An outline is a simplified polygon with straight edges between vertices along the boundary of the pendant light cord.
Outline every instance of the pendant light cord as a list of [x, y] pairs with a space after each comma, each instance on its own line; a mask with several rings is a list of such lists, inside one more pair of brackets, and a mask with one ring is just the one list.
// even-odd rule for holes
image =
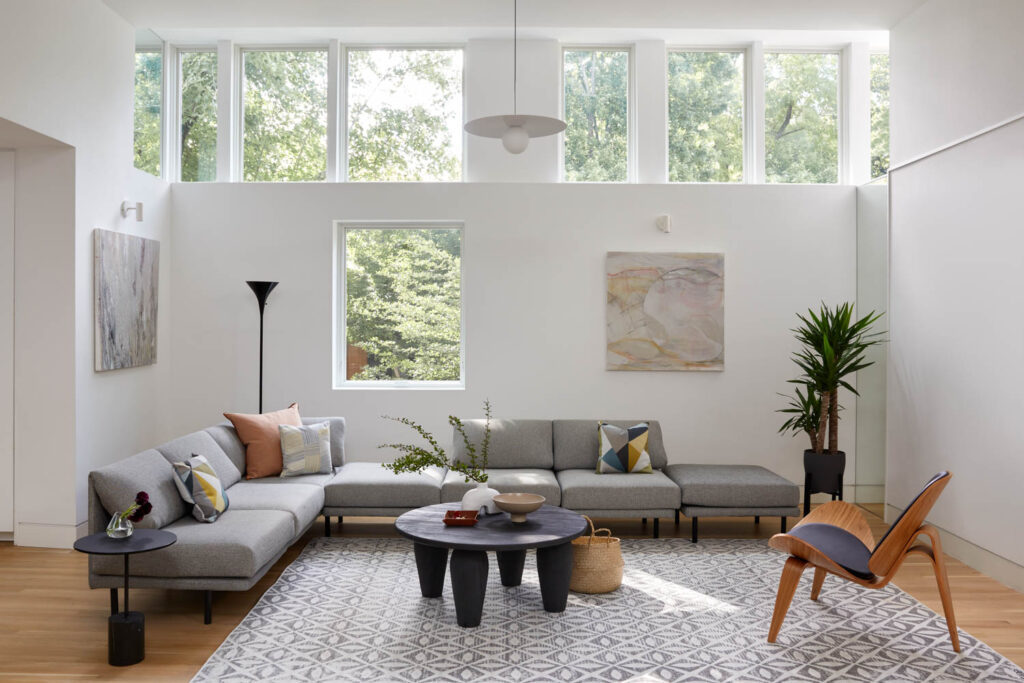
[[513, 81], [513, 114], [517, 115], [517, 74], [518, 58], [517, 53], [518, 41], [517, 10], [518, 0], [513, 0], [514, 8], [514, 48]]

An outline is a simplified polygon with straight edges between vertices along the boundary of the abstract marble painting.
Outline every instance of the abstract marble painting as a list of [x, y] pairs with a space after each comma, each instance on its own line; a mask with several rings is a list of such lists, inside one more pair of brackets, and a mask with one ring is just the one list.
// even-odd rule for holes
[[715, 253], [664, 253], [608, 252], [607, 257], [607, 343], [606, 366], [607, 370], [654, 371], [720, 371], [724, 369], [724, 255]]
[[156, 360], [159, 247], [158, 241], [96, 228], [94, 235], [95, 370], [102, 371], [154, 364]]

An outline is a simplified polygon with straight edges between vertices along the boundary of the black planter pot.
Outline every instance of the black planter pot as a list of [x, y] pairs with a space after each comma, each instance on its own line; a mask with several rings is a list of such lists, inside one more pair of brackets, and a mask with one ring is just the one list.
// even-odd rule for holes
[[826, 493], [832, 495], [833, 500], [837, 499], [842, 500], [843, 478], [846, 462], [845, 452], [839, 451], [835, 453], [819, 453], [809, 450], [804, 450], [805, 483], [804, 510], [805, 516], [810, 510], [810, 496], [814, 493]]

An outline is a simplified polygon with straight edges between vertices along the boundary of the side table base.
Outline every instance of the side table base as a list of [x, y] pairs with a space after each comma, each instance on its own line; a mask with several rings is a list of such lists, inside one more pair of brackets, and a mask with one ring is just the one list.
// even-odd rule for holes
[[126, 666], [135, 664], [142, 661], [145, 655], [144, 640], [144, 616], [142, 612], [131, 611], [126, 613], [122, 612], [110, 616], [108, 620], [108, 663], [113, 666]]

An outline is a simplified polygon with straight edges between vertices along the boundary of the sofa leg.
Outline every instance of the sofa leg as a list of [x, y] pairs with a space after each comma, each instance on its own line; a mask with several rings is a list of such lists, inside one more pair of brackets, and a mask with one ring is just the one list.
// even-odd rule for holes
[[755, 525], [758, 525], [760, 522], [760, 516], [755, 515], [754, 517], [754, 521]]
[[691, 523], [691, 539], [692, 543], [697, 543], [698, 537], [698, 518], [693, 516]]
[[659, 536], [660, 517], [655, 517], [653, 521], [653, 538], [658, 540]]
[[680, 522], [680, 513], [678, 509], [674, 511], [674, 522], [676, 526], [678, 526]]
[[331, 535], [331, 515], [324, 515], [324, 536], [329, 538]]
[[783, 516], [780, 519], [781, 533], [786, 533], [787, 529], [787, 517]]
[[647, 517], [643, 517], [641, 521], [642, 521], [642, 525], [647, 525], [648, 520]]
[[115, 615], [119, 612], [118, 605], [118, 588], [110, 588], [110, 600], [111, 616]]
[[343, 521], [343, 516], [339, 515], [337, 519], [337, 522], [339, 526], [342, 525]]
[[213, 590], [206, 590], [204, 593], [204, 624], [208, 625], [212, 623], [212, 606]]

